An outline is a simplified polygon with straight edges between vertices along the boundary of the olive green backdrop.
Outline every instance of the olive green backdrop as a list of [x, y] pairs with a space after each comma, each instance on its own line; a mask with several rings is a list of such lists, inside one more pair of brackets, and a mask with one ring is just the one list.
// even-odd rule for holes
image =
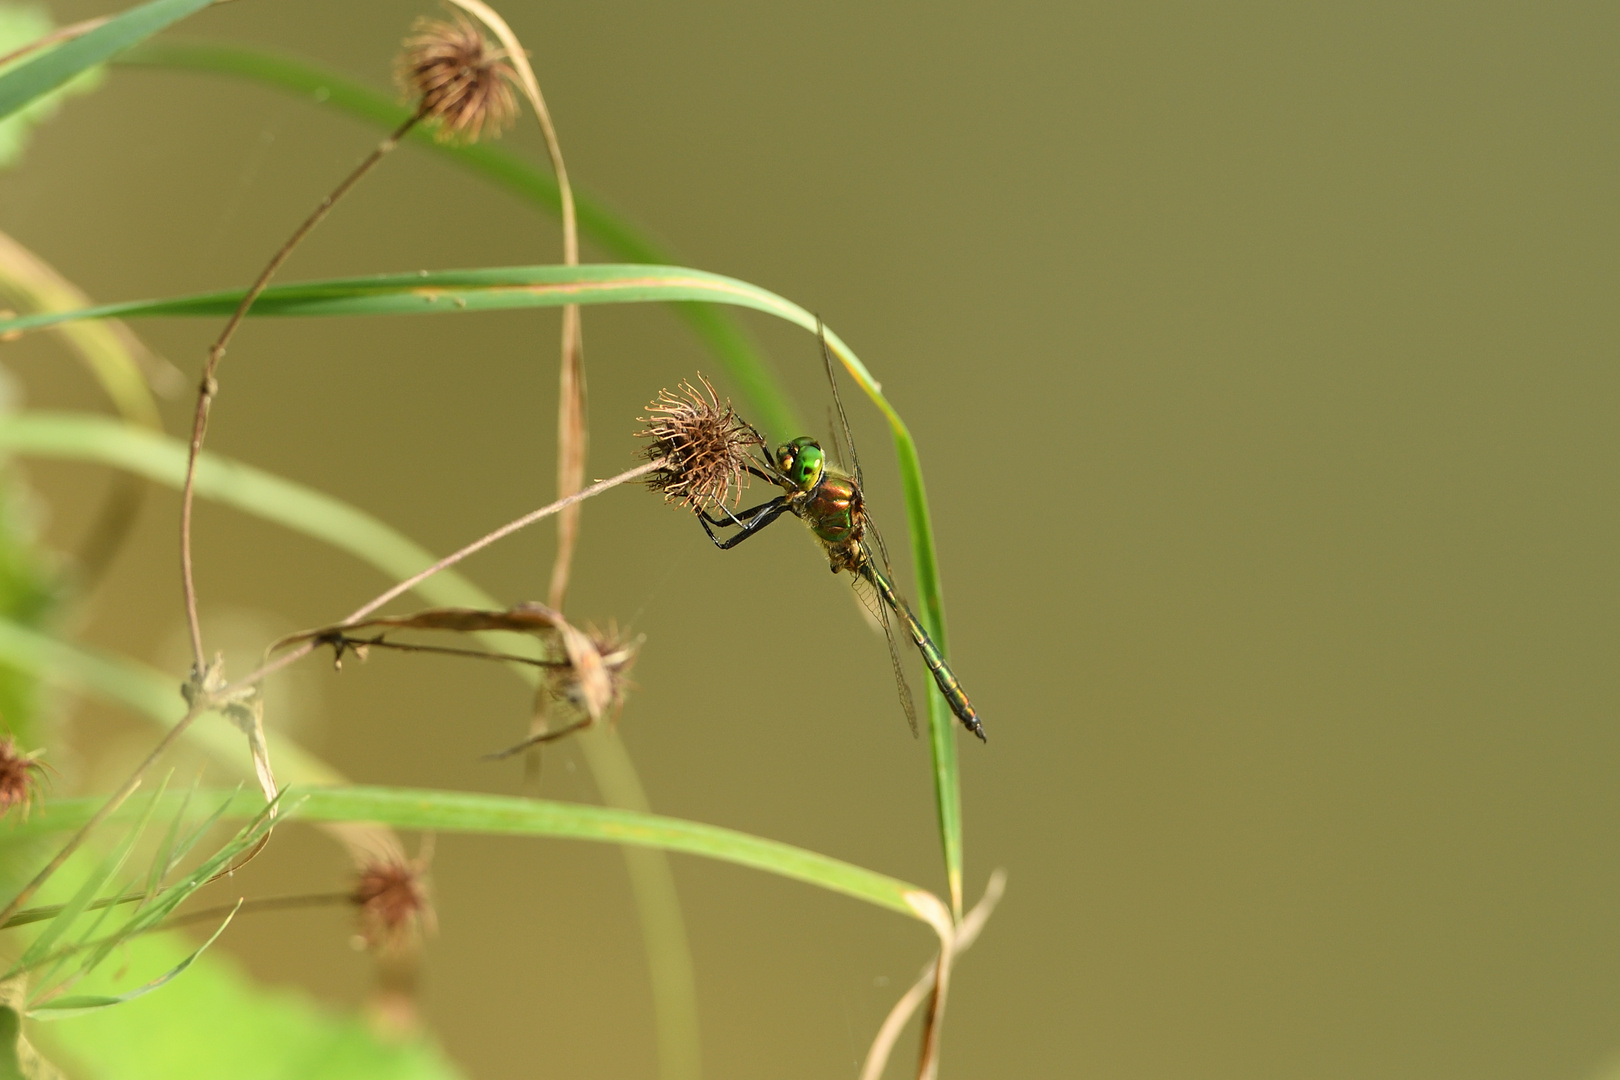
[[[957, 670], [992, 738], [962, 745], [969, 893], [1005, 866], [1009, 894], [956, 981], [946, 1039], [946, 1076], [1594, 1078], [1620, 1053], [1620, 743], [1616, 275], [1620, 13], [1613, 5], [553, 4], [509, 0], [501, 8], [531, 49], [577, 183], [646, 227], [688, 264], [753, 280], [822, 313], [866, 360], [915, 431], [930, 486]], [[648, 635], [621, 730], [659, 811], [756, 831], [940, 887], [925, 747], [905, 731], [881, 646], [801, 529], [784, 525], [727, 555], [650, 494], [624, 489], [588, 505], [570, 612]], [[547, 498], [553, 489], [557, 319], [530, 314], [250, 324], [225, 361], [210, 446], [340, 495], [444, 551]], [[0, 224], [104, 301], [242, 284], [375, 136], [310, 104], [208, 77], [117, 69], [101, 93], [72, 103], [0, 185]], [[618, 853], [580, 845], [441, 837], [434, 865], [442, 930], [428, 954], [424, 1008], [452, 1054], [478, 1078], [652, 1075], [655, 1051], [644, 961]], [[678, 859], [710, 1077], [849, 1077], [886, 1009], [928, 956], [926, 930], [851, 901], [732, 867]], [[514, 791], [517, 769], [477, 761], [524, 728], [525, 692], [497, 670], [383, 655], [339, 675], [315, 664], [279, 692], [279, 715], [342, 770], [362, 781]], [[403, 148], [363, 185], [290, 263], [284, 278], [556, 260], [556, 225], [418, 149]], [[328, 621], [386, 584], [349, 560], [253, 520], [204, 506], [196, 541], [206, 619], [251, 647], [286, 629]], [[666, 310], [586, 309], [593, 476], [627, 465], [636, 414], [658, 388], [719, 367]], [[396, 41], [422, 5], [245, 0], [189, 21], [181, 33], [278, 46], [385, 87]], [[175, 497], [161, 492], [86, 615], [89, 638], [180, 669]], [[260, 975], [352, 1002], [367, 986], [343, 913], [264, 915], [223, 940]], [[325, 840], [289, 829], [252, 873], [256, 889], [330, 888], [343, 860]], [[819, 433], [828, 398], [811, 336], [744, 315]], [[469, 567], [499, 597], [543, 596], [550, 531], [509, 541]], [[6, 352], [34, 403], [99, 408], [91, 385], [44, 342]], [[79, 537], [103, 477], [87, 467], [32, 466], [60, 543]], [[876, 412], [847, 395], [890, 546], [905, 527], [892, 455]], [[137, 328], [192, 374], [215, 323], [166, 321]], [[547, 758], [546, 795], [595, 799], [575, 748]], [[508, 142], [542, 161], [530, 124]], [[63, 21], [104, 10], [79, 1], [56, 10]]]

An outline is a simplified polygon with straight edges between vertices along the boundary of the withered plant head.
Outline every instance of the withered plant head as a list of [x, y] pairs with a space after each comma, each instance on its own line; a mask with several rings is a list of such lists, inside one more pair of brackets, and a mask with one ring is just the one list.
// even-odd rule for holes
[[372, 951], [397, 952], [416, 946], [424, 932], [432, 932], [436, 925], [426, 881], [427, 854], [412, 860], [400, 854], [366, 862], [359, 868], [355, 887], [349, 898], [358, 908], [360, 936]]
[[404, 49], [396, 63], [396, 75], [403, 89], [416, 99], [425, 119], [434, 122], [442, 138], [474, 142], [486, 131], [494, 137], [510, 124], [518, 109], [513, 84], [517, 76], [506, 61], [506, 51], [487, 40], [473, 21], [458, 12], [451, 21], [420, 17], [413, 25], [413, 35], [405, 40]]
[[48, 767], [41, 759], [44, 750], [21, 752], [13, 736], [0, 737], [0, 817], [9, 812], [15, 807], [21, 807], [21, 814], [25, 819], [38, 798], [40, 781]]
[[729, 401], [722, 406], [711, 383], [699, 374], [702, 390], [685, 381], [678, 387], [679, 393], [661, 390], [658, 398], [647, 405], [648, 416], [637, 418], [648, 426], [635, 435], [652, 440], [645, 450], [647, 459], [666, 463], [649, 475], [648, 485], [664, 494], [666, 501], [683, 503], [694, 511], [729, 501], [735, 505], [748, 482], [749, 450], [765, 444], [764, 436], [736, 414]]
[[[604, 631], [593, 625], [587, 627], [585, 633], [601, 662], [601, 671], [605, 678], [607, 693], [601, 712], [616, 717], [623, 706], [627, 691], [633, 684], [628, 676], [644, 640], [643, 636], [627, 637], [615, 623], [611, 623]], [[551, 677], [551, 691], [554, 697], [567, 702], [580, 714], [588, 714], [590, 710], [582, 674], [571, 663], [553, 670]]]

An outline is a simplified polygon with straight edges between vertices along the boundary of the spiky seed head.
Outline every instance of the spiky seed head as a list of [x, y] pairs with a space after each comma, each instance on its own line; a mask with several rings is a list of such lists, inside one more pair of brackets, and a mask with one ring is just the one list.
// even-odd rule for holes
[[489, 42], [471, 20], [459, 13], [450, 21], [419, 17], [396, 63], [396, 77], [406, 92], [416, 99], [423, 116], [434, 123], [441, 138], [475, 143], [484, 132], [496, 137], [516, 117], [515, 72], [505, 61], [506, 51]]
[[436, 925], [426, 881], [426, 858], [408, 859], [401, 854], [366, 862], [360, 867], [350, 899], [358, 908], [360, 936], [366, 946], [374, 951], [396, 952], [416, 944], [424, 931], [431, 932]]
[[21, 807], [21, 815], [25, 819], [38, 798], [40, 782], [48, 767], [40, 759], [44, 750], [22, 752], [13, 737], [8, 735], [0, 739], [0, 816], [8, 813], [15, 807]]
[[722, 406], [711, 383], [699, 374], [700, 389], [687, 382], [680, 383], [677, 394], [665, 389], [647, 407], [648, 416], [637, 419], [648, 426], [635, 435], [651, 440], [645, 451], [648, 460], [663, 460], [663, 466], [649, 475], [648, 485], [664, 494], [666, 501], [683, 503], [695, 511], [729, 501], [735, 506], [751, 475], [746, 471], [750, 449], [764, 445], [765, 440], [756, 429], [738, 416], [728, 400]]

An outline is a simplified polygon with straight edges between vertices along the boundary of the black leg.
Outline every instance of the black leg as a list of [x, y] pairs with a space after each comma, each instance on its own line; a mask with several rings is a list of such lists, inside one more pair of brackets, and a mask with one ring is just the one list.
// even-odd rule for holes
[[784, 498], [779, 496], [767, 502], [736, 512], [726, 509], [722, 504], [719, 508], [724, 517], [720, 518], [713, 517], [703, 510], [698, 510], [698, 515], [707, 520], [709, 524], [724, 527], [747, 527], [749, 520], [783, 502]]
[[[743, 512], [741, 519], [732, 514], [732, 521], [711, 519], [706, 512], [699, 511], [699, 520], [705, 531], [719, 549], [728, 550], [763, 529], [788, 510], [787, 498], [782, 496]], [[725, 527], [732, 524], [739, 526], [739, 531], [727, 539], [722, 540], [714, 531], [713, 526]]]

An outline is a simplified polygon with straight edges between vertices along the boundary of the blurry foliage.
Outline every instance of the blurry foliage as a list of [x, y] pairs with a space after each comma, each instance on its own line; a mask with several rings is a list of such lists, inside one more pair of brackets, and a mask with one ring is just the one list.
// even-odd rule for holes
[[[37, 526], [39, 516], [33, 496], [14, 467], [0, 459], [0, 618], [36, 629], [44, 627], [63, 595], [55, 559], [40, 546]], [[41, 683], [36, 673], [0, 664], [0, 728], [16, 737], [24, 750], [32, 749], [42, 741], [40, 726]], [[13, 395], [0, 369], [0, 414], [10, 414]]]
[[[288, 988], [267, 989], [256, 984], [233, 960], [210, 951], [161, 992], [120, 1007], [32, 1028], [30, 1035], [47, 1056], [86, 1080], [214, 1080], [223, 1076], [239, 1080], [453, 1080], [460, 1075], [434, 1044], [420, 1037], [405, 1039], [378, 1034], [364, 1019], [323, 1009], [305, 994]], [[127, 966], [135, 971], [156, 972], [173, 969], [196, 947], [177, 933], [141, 937], [126, 948]], [[86, 991], [113, 993], [125, 980], [98, 973], [85, 984]]]
[[[102, 69], [94, 68], [80, 75], [59, 89], [40, 98], [0, 121], [0, 168], [7, 168], [17, 163], [22, 156], [33, 128], [55, 115], [65, 96], [86, 93], [98, 87], [103, 77]], [[42, 7], [30, 4], [0, 3], [0, 57], [5, 56], [51, 32], [55, 28], [51, 18]]]

